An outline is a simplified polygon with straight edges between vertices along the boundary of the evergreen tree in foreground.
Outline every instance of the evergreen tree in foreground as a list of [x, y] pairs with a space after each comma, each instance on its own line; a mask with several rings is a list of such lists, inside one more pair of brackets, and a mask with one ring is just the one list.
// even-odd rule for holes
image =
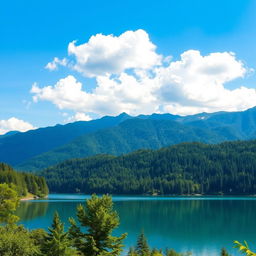
[[58, 213], [56, 212], [54, 216], [52, 226], [49, 230], [50, 233], [46, 235], [45, 242], [44, 242], [42, 250], [45, 256], [73, 256], [78, 255], [75, 249], [71, 247], [72, 243], [70, 239], [69, 240], [68, 232], [65, 232], [63, 223], [60, 220]]
[[221, 256], [230, 256], [225, 248], [222, 248], [221, 251]]
[[150, 249], [147, 242], [146, 238], [144, 234], [144, 232], [142, 232], [139, 236], [137, 242], [136, 248], [135, 250], [138, 256], [146, 256], [150, 255]]
[[19, 220], [19, 218], [15, 215], [14, 214], [19, 204], [19, 199], [18, 194], [14, 185], [9, 185], [5, 183], [4, 184], [0, 184], [0, 223], [13, 224]]
[[39, 255], [40, 251], [39, 247], [36, 243], [34, 239], [32, 238], [31, 233], [22, 226], [19, 226], [14, 223], [20, 219], [14, 214], [19, 204], [19, 199], [17, 190], [17, 187], [12, 184], [8, 184], [4, 183], [5, 184], [0, 184], [0, 241], [0, 256], [34, 256]]
[[177, 252], [173, 249], [166, 249], [165, 253], [163, 253], [162, 249], [155, 249], [155, 248], [151, 250], [147, 242], [147, 240], [143, 232], [138, 236], [137, 243], [135, 249], [133, 248], [135, 247], [130, 247], [129, 251], [127, 255], [128, 256], [191, 256], [192, 254], [191, 252], [179, 253]]
[[113, 205], [112, 198], [106, 194], [101, 197], [97, 197], [94, 193], [91, 198], [86, 201], [85, 209], [81, 204], [77, 209], [77, 216], [81, 226], [86, 228], [86, 232], [83, 232], [79, 226], [78, 226], [73, 218], [70, 219], [71, 226], [69, 230], [70, 235], [73, 240], [74, 238], [74, 245], [79, 251], [82, 255], [87, 256], [118, 256], [122, 251], [123, 244], [122, 243], [127, 234], [123, 234], [119, 237], [115, 237], [111, 235], [113, 230], [119, 226], [119, 220], [117, 212], [113, 210]]
[[0, 255], [3, 256], [38, 256], [40, 255], [40, 251], [39, 246], [36, 245], [34, 239], [31, 238], [30, 233], [29, 231], [22, 226], [18, 226], [14, 224], [14, 225], [9, 226], [11, 225], [1, 226], [0, 229]]

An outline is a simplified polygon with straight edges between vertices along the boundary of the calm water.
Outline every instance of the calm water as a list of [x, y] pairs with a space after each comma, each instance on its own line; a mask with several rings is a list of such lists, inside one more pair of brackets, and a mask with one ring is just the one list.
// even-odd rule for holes
[[[179, 197], [123, 197], [112, 197], [115, 203], [115, 207], [119, 214], [121, 222], [120, 228], [114, 233], [117, 234], [128, 232], [128, 236], [125, 242], [126, 248], [136, 243], [137, 236], [142, 229], [146, 235], [151, 246], [159, 248], [173, 248], [180, 252], [191, 251], [195, 255], [206, 256], [219, 255], [220, 248], [225, 247], [234, 255], [239, 255], [233, 248], [232, 250], [233, 240], [248, 241], [252, 249], [256, 248], [256, 198], [250, 197], [195, 197], [191, 198]], [[63, 221], [68, 227], [68, 218], [75, 215], [75, 211], [77, 204], [84, 203], [84, 199], [89, 196], [73, 195], [65, 195], [50, 195], [48, 200], [42, 200], [22, 202], [18, 212], [22, 224], [29, 228], [46, 228], [51, 225], [52, 217], [55, 211], [58, 211]]]

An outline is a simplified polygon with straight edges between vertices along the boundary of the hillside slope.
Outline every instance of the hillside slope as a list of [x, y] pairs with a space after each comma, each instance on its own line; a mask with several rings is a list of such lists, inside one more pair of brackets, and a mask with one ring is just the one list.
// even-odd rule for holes
[[41, 172], [46, 179], [51, 192], [115, 193], [116, 194], [185, 194], [256, 194], [256, 140], [253, 141], [227, 142], [214, 145], [210, 145], [199, 143], [184, 143], [157, 150], [141, 150], [125, 155], [117, 157], [108, 155], [100, 155], [82, 159], [72, 159], [51, 167]]
[[[160, 147], [188, 141], [194, 141], [210, 143], [216, 143], [224, 141], [239, 140], [246, 140], [256, 138], [256, 107], [242, 112], [229, 112], [203, 113], [184, 117], [168, 114], [163, 114], [141, 115], [137, 117], [132, 117], [124, 113], [116, 117], [104, 117], [100, 119], [86, 122], [77, 122], [65, 125], [58, 125], [54, 127], [48, 127], [22, 133], [12, 133], [0, 137], [0, 161], [13, 165], [16, 169], [32, 171], [30, 170], [37, 170], [70, 158], [77, 157], [84, 157], [100, 153], [104, 153], [118, 155], [132, 151], [141, 148], [155, 149]], [[130, 120], [142, 120], [140, 122]]]
[[23, 197], [27, 195], [27, 193], [30, 193], [37, 196], [42, 197], [47, 195], [49, 191], [46, 183], [44, 178], [35, 175], [30, 173], [25, 173], [17, 172], [10, 166], [4, 163], [0, 163], [0, 183], [14, 184], [15, 185], [18, 192], [19, 196]]
[[124, 120], [130, 117], [125, 114], [116, 117], [105, 117], [97, 120], [87, 121], [89, 122], [82, 121], [68, 124], [64, 125], [57, 125], [53, 127], [49, 127], [32, 130], [23, 133], [19, 133], [12, 135], [8, 136], [0, 137], [0, 161], [5, 162], [9, 164], [14, 166], [31, 158], [44, 152], [46, 152], [69, 142], [81, 135], [89, 133], [102, 129], [115, 126]]
[[139, 149], [158, 149], [162, 147], [183, 142], [191, 142], [193, 141], [211, 143], [215, 143], [226, 140], [237, 139], [237, 137], [233, 136], [228, 132], [223, 136], [223, 131], [218, 131], [203, 129], [196, 127], [191, 127], [169, 120], [161, 120], [139, 119], [134, 118], [124, 121], [115, 127], [98, 131], [94, 133], [84, 135], [65, 145], [56, 149], [35, 157], [17, 166], [19, 169], [36, 171], [45, 168], [49, 166], [71, 158], [78, 158], [100, 154], [107, 154], [118, 155], [130, 152]]

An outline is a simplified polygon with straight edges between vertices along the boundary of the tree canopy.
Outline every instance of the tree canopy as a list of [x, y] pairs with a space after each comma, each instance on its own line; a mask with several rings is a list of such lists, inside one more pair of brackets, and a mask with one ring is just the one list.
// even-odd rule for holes
[[18, 221], [19, 218], [14, 214], [17, 208], [19, 203], [19, 198], [16, 189], [14, 185], [2, 184], [0, 184], [0, 223], [3, 223], [12, 224]]
[[28, 192], [40, 197], [48, 194], [48, 187], [47, 185], [44, 177], [40, 177], [35, 175], [31, 173], [27, 173], [19, 172], [15, 171], [12, 167], [4, 163], [0, 163], [0, 183], [14, 184], [16, 186], [16, 190], [19, 196], [21, 197], [26, 196]]
[[67, 192], [100, 193], [123, 194], [170, 194], [179, 195], [202, 194], [256, 194], [256, 141], [238, 141], [236, 142], [227, 142], [214, 145], [210, 145], [199, 143], [184, 143], [157, 150], [141, 150], [125, 155], [117, 157], [108, 155], [102, 155], [81, 159], [73, 159], [49, 168], [45, 170], [41, 173], [46, 179], [50, 189], [53, 192]]
[[[118, 256], [122, 252], [123, 242], [127, 234], [123, 234], [118, 237], [112, 236], [113, 230], [119, 226], [119, 218], [117, 212], [113, 210], [113, 205], [112, 198], [106, 194], [101, 197], [97, 197], [94, 193], [90, 199], [86, 201], [85, 207], [79, 205], [77, 209], [77, 216], [81, 227], [79, 226], [76, 223], [74, 219], [70, 219], [71, 226], [69, 231], [71, 236], [74, 241], [74, 245], [79, 251], [82, 255], [87, 256]], [[84, 233], [81, 228], [82, 227], [87, 228]]]

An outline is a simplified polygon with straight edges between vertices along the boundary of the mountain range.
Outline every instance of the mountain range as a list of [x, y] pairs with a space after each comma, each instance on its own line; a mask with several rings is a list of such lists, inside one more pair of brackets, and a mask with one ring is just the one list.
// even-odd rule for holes
[[256, 139], [256, 108], [252, 108], [245, 111], [239, 112], [227, 112], [205, 113], [187, 116], [182, 116], [167, 114], [163, 114], [141, 115], [133, 117], [123, 113], [116, 117], [106, 116], [100, 119], [89, 121], [81, 121], [63, 125], [57, 125], [53, 127], [40, 128], [26, 132], [18, 132], [8, 133], [8, 136], [0, 136], [0, 161], [10, 164], [19, 170], [36, 171], [58, 163], [71, 158], [78, 158], [100, 154], [106, 154], [119, 155], [131, 152], [138, 149], [158, 149], [162, 147], [184, 142], [201, 142], [214, 144], [225, 141]]

